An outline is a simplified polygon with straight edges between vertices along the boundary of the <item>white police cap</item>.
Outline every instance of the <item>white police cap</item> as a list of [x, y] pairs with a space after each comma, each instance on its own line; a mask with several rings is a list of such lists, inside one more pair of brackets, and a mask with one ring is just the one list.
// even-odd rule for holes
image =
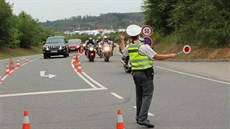
[[133, 24], [131, 25], [129, 25], [126, 29], [126, 33], [130, 36], [132, 37], [135, 36], [139, 35], [141, 32], [141, 27], [137, 25]]

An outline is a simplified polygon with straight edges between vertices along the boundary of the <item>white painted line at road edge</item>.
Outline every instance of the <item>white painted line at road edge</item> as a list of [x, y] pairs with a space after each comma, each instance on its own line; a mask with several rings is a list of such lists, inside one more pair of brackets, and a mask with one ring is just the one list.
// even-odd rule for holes
[[113, 92], [109, 93], [111, 94], [117, 98], [119, 99], [123, 99], [123, 97], [122, 97], [117, 94]]
[[88, 88], [90, 89], [78, 89], [66, 90], [52, 91], [35, 92], [25, 93], [10, 94], [4, 94], [0, 95], [0, 98], [13, 97], [25, 96], [38, 95], [50, 94], [61, 93], [69, 93], [74, 92], [87, 91], [102, 90], [98, 88], [97, 89], [93, 88]]
[[[155, 116], [155, 115], [149, 112], [148, 111], [148, 116]], [[136, 109], [136, 106], [134, 106], [132, 107]]]
[[93, 79], [84, 72], [81, 73], [88, 78], [90, 80], [103, 89], [108, 89]]
[[165, 70], [173, 72], [180, 74], [181, 74], [193, 77], [198, 78], [205, 80], [216, 82], [224, 84], [230, 85], [230, 82], [227, 82], [213, 79], [200, 76], [191, 74], [178, 71], [166, 68], [158, 66], [155, 65], [154, 67]]
[[[79, 73], [75, 68], [74, 70], [73, 60], [71, 62], [71, 65], [75, 72], [76, 72], [81, 79], [82, 79], [93, 88], [95, 89], [99, 89], [103, 90], [108, 89], [93, 79], [84, 72]], [[96, 87], [95, 85], [90, 82], [91, 81], [97, 85]], [[86, 79], [87, 77], [88, 79], [89, 80]], [[99, 86], [99, 88], [97, 87], [98, 86]]]
[[80, 78], [82, 79], [93, 88], [97, 89], [95, 88], [98, 88], [86, 79], [86, 78], [76, 71]]
[[[10, 75], [6, 75], [2, 77], [2, 81], [3, 81]], [[15, 70], [11, 71], [10, 70], [10, 74], [11, 74], [16, 70], [19, 68], [15, 68]], [[35, 60], [31, 60], [30, 62], [33, 62], [39, 59], [33, 59]], [[25, 63], [21, 65], [21, 67], [27, 64], [28, 63]], [[0, 84], [1, 84], [1, 83], [0, 82]]]

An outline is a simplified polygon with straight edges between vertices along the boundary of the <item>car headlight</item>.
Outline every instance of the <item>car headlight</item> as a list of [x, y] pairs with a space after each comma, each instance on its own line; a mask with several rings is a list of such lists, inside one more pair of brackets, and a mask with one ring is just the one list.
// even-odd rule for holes
[[104, 47], [105, 52], [106, 51], [109, 51], [111, 49], [108, 47]]
[[47, 46], [43, 46], [44, 51], [45, 50], [49, 50], [49, 47]]
[[101, 48], [101, 45], [99, 45], [99, 48]]
[[65, 46], [59, 46], [60, 51], [61, 50], [65, 48]]
[[91, 47], [91, 48], [88, 49], [91, 51], [95, 50]]

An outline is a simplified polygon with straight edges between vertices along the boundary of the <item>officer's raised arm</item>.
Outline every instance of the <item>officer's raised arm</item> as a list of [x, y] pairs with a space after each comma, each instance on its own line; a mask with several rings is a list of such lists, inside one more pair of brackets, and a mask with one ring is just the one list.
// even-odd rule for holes
[[122, 32], [120, 36], [120, 52], [122, 53], [125, 47], [125, 40], [124, 42], [125, 38], [125, 32]]

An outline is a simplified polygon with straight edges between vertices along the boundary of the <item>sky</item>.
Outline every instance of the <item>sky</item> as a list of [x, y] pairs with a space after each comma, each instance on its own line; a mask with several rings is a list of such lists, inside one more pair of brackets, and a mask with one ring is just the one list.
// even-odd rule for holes
[[141, 7], [143, 3], [143, 0], [6, 0], [5, 1], [11, 3], [9, 4], [13, 4], [13, 13], [17, 15], [22, 11], [24, 11], [35, 19], [37, 19], [41, 22], [44, 22], [48, 20], [51, 21], [68, 18], [81, 15], [82, 16], [88, 15], [93, 16], [99, 16], [100, 14], [111, 13], [117, 12], [117, 13], [138, 12], [142, 11]]

